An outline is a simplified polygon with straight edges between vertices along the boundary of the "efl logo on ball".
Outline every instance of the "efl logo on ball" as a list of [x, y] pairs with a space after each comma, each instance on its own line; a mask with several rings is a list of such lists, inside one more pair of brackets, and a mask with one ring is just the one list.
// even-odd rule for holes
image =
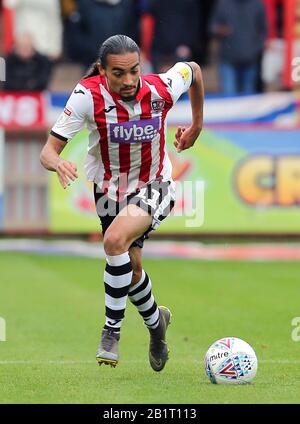
[[211, 345], [206, 354], [204, 361], [206, 374], [212, 383], [217, 384], [242, 384], [251, 383], [256, 375], [257, 369], [257, 358], [255, 352], [249, 344], [239, 338], [231, 337], [227, 337], [216, 341], [216, 342]]

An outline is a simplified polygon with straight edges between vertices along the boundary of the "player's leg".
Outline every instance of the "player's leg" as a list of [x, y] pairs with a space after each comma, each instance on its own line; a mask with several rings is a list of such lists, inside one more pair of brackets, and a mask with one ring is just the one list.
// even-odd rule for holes
[[[140, 238], [149, 230], [157, 227], [161, 221], [167, 216], [174, 204], [174, 195], [172, 191], [172, 185], [168, 182], [158, 182], [154, 185], [148, 186], [137, 195], [132, 198], [133, 202], [125, 208], [115, 217], [108, 220], [101, 218], [97, 207], [98, 214], [102, 223], [104, 235], [104, 247], [107, 259], [107, 265], [105, 273], [106, 307], [106, 323], [103, 332], [105, 336], [101, 342], [97, 354], [98, 362], [110, 363], [102, 359], [113, 357], [114, 364], [117, 363], [118, 355], [117, 344], [122, 321], [124, 317], [127, 299], [131, 280], [137, 283], [141, 280], [143, 274], [141, 270], [141, 257], [136, 257], [136, 261], [133, 260], [135, 268], [135, 274], [132, 273], [132, 263], [128, 251], [133, 242]], [[160, 306], [158, 326], [154, 328], [149, 328], [150, 334], [150, 346], [149, 357], [152, 368], [159, 372], [166, 363], [168, 350], [165, 341], [165, 334], [170, 318], [170, 311], [166, 308]], [[153, 319], [157, 311], [153, 309], [149, 318]], [[148, 325], [157, 325], [149, 320]], [[137, 207], [136, 199], [139, 203]]]
[[143, 272], [142, 263], [142, 248], [136, 245], [132, 245], [129, 249], [129, 254], [132, 266], [133, 273], [132, 277], [131, 288], [139, 282], [142, 276], [142, 270]]
[[158, 307], [152, 292], [152, 284], [149, 277], [142, 267], [142, 249], [137, 246], [129, 248], [129, 253], [133, 270], [133, 276], [132, 283], [129, 290], [129, 299], [137, 308], [139, 313], [142, 317], [146, 326], [148, 329], [150, 334], [149, 361], [152, 368], [156, 371], [161, 371], [164, 367], [168, 358], [169, 350], [166, 341], [166, 331], [170, 321], [171, 314], [168, 308], [162, 306]]
[[99, 363], [111, 364], [114, 367], [118, 361], [118, 342], [120, 338], [120, 330], [125, 314], [126, 305], [129, 289], [132, 279], [132, 266], [128, 250], [133, 241], [145, 233], [151, 224], [151, 218], [146, 212], [134, 205], [129, 205], [120, 212], [112, 221], [104, 233], [104, 248], [106, 256], [106, 265], [104, 274], [105, 292], [105, 312], [106, 318], [101, 341], [96, 356]]
[[123, 208], [115, 218], [105, 233], [103, 241], [105, 253], [110, 256], [116, 256], [125, 252], [128, 252], [130, 245], [147, 231], [151, 225], [152, 221], [152, 217], [144, 210], [134, 204], [130, 204]]
[[129, 253], [133, 270], [133, 277], [132, 284], [129, 290], [129, 298], [132, 303], [137, 307], [138, 311], [142, 317], [147, 328], [155, 328], [158, 326], [159, 318], [159, 311], [152, 292], [152, 284], [150, 278], [144, 270], [142, 266], [142, 249], [138, 247], [133, 247], [129, 249]]
[[[151, 287], [151, 281], [146, 273], [142, 273], [141, 279], [130, 290], [129, 296], [135, 303], [144, 319], [145, 323], [148, 328], [150, 335], [149, 360], [152, 368], [156, 371], [161, 371], [164, 367], [168, 358], [168, 349], [166, 341], [166, 333], [170, 320], [171, 314], [168, 308], [161, 306], [157, 308], [156, 303], [152, 294]], [[141, 189], [139, 193], [134, 196], [131, 201], [138, 205], [152, 216], [152, 221], [150, 230], [154, 230], [160, 225], [161, 221], [168, 216], [174, 205], [175, 191], [175, 187], [173, 181], [165, 181], [158, 179]], [[137, 262], [139, 273], [141, 268], [141, 257], [137, 254], [132, 263]], [[157, 315], [157, 310], [158, 308], [158, 318]]]
[[133, 275], [131, 260], [129, 254], [129, 247], [134, 241], [146, 232], [151, 223], [151, 217], [144, 211], [135, 205], [128, 205], [118, 214], [105, 232], [103, 243], [107, 262], [105, 270], [105, 289], [106, 319], [105, 328], [119, 331], [124, 317], [127, 298]]

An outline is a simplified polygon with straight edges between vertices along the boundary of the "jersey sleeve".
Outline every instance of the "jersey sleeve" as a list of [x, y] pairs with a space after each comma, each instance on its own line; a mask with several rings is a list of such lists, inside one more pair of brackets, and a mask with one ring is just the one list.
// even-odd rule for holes
[[63, 111], [58, 118], [51, 131], [50, 130], [50, 134], [64, 141], [67, 141], [72, 138], [83, 128], [93, 112], [93, 104], [92, 97], [89, 91], [85, 87], [78, 83], [77, 85], [69, 98], [67, 103]]
[[162, 80], [167, 84], [169, 91], [172, 97], [173, 103], [177, 101], [181, 95], [189, 89], [193, 81], [193, 72], [192, 68], [188, 63], [182, 62], [177, 62], [174, 66], [165, 73], [159, 75]]

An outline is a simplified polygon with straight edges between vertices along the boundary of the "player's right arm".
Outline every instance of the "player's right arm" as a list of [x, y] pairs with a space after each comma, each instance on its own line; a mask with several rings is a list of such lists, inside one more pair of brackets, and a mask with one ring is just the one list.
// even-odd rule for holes
[[73, 181], [78, 177], [77, 172], [77, 168], [76, 164], [61, 158], [60, 155], [67, 143], [50, 134], [45, 145], [44, 146], [41, 153], [40, 158], [41, 163], [47, 170], [52, 171], [57, 173], [58, 177], [60, 183], [64, 189], [70, 184], [70, 180]]
[[41, 163], [46, 169], [57, 173], [59, 181], [63, 188], [65, 188], [70, 185], [70, 181], [74, 181], [78, 177], [76, 164], [61, 158], [60, 155], [69, 140], [73, 138], [84, 126], [86, 121], [93, 110], [93, 105], [90, 92], [87, 90], [80, 84], [78, 84], [69, 99], [64, 110], [59, 117], [52, 129], [46, 143], [41, 151], [40, 158]]

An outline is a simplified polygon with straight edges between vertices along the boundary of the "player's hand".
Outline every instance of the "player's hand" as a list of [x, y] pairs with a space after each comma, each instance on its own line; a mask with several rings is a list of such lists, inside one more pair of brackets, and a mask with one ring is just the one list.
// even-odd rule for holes
[[193, 146], [199, 135], [201, 131], [201, 128], [196, 128], [192, 127], [186, 128], [182, 127], [178, 127], [175, 136], [174, 145], [177, 150], [178, 154], [179, 153], [183, 150], [185, 150]]
[[75, 181], [78, 177], [76, 164], [66, 160], [64, 160], [60, 158], [58, 161], [55, 169], [60, 183], [64, 189], [68, 186], [69, 186], [71, 181]]

